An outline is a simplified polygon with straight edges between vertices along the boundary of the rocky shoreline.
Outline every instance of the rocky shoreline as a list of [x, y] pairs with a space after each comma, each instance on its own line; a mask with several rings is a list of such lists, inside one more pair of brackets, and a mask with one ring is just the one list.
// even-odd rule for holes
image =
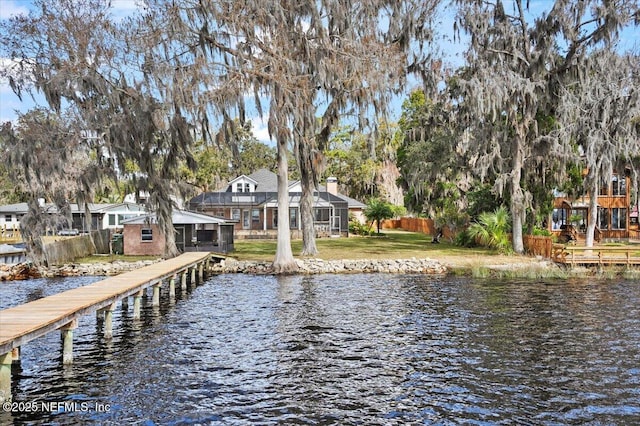
[[[326, 260], [314, 258], [296, 260], [299, 269], [297, 274], [352, 273], [394, 273], [447, 274], [447, 268], [439, 262], [431, 259], [366, 260]], [[67, 264], [60, 266], [39, 268], [27, 263], [23, 263], [15, 265], [1, 265], [0, 270], [0, 281], [20, 280], [34, 278], [43, 278], [81, 276], [111, 276], [143, 267], [162, 260], [158, 259], [157, 261], [124, 262], [120, 261], [88, 264]], [[211, 272], [217, 274], [230, 273], [273, 274], [271, 262], [239, 261], [232, 259], [227, 259], [211, 266]]]
[[0, 265], [0, 281], [25, 280], [23, 279], [40, 278], [67, 277], [74, 276], [111, 276], [137, 269], [161, 261], [161, 259], [153, 261], [124, 262], [119, 261], [99, 263], [75, 264], [65, 264], [60, 266], [44, 267], [37, 267], [29, 263], [23, 263], [12, 265]]
[[[296, 259], [298, 269], [297, 274], [307, 275], [312, 274], [341, 273], [345, 274], [354, 273], [398, 273], [405, 274], [409, 273], [422, 274], [447, 274], [447, 268], [438, 261], [426, 258], [422, 259], [387, 259], [331, 260], [325, 260], [316, 258]], [[270, 262], [239, 261], [228, 259], [212, 266], [211, 271], [215, 273], [239, 273], [262, 274], [272, 274], [273, 270]]]

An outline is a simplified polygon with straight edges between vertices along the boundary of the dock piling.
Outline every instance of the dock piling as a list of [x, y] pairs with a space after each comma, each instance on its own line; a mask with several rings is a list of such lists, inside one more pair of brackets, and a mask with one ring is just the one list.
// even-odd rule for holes
[[8, 352], [4, 354], [0, 354], [0, 403], [6, 402], [10, 402], [12, 400], [11, 389], [11, 369], [13, 357], [12, 352]]
[[16, 347], [12, 349], [12, 363], [13, 365], [17, 365], [21, 363], [21, 347]]
[[78, 325], [77, 319], [75, 319], [60, 328], [61, 332], [63, 348], [63, 364], [67, 365], [73, 363], [73, 331]]
[[169, 296], [170, 300], [174, 300], [176, 295], [175, 291], [176, 275], [175, 275], [171, 277], [169, 285]]
[[113, 317], [113, 311], [114, 311], [116, 307], [116, 303], [112, 303], [110, 306], [105, 309], [104, 324], [104, 337], [108, 339], [112, 338], [113, 332], [112, 333]]
[[156, 307], [160, 305], [160, 292], [162, 284], [162, 283], [163, 282], [159, 281], [153, 285], [153, 291], [152, 306]]
[[144, 290], [140, 290], [139, 292], [134, 295], [133, 320], [139, 320], [141, 316], [141, 300], [144, 293]]

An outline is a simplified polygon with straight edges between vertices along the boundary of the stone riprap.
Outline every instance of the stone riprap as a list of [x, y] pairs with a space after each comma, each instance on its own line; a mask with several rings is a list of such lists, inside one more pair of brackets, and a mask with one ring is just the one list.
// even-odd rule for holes
[[[297, 260], [298, 269], [297, 274], [352, 273], [386, 273], [447, 274], [447, 268], [439, 262], [431, 259], [365, 260], [326, 260], [314, 258]], [[140, 268], [162, 260], [162, 259], [133, 262], [124, 262], [120, 261], [88, 264], [71, 263], [59, 266], [43, 267], [36, 267], [26, 263], [0, 268], [0, 281], [8, 281], [42, 277], [95, 276], [111, 276]], [[211, 265], [211, 273], [227, 273], [271, 274], [273, 271], [271, 262], [239, 261], [230, 258]]]
[[89, 264], [66, 264], [59, 266], [54, 266], [46, 268], [40, 268], [40, 273], [42, 277], [54, 277], [77, 276], [91, 275], [100, 276], [111, 276], [141, 268], [160, 261], [163, 259], [149, 260], [133, 262], [127, 262], [119, 261]]
[[[447, 274], [447, 268], [437, 261], [430, 259], [419, 259], [413, 258], [409, 259], [341, 260], [326, 260], [314, 258], [296, 260], [298, 268], [297, 274], [353, 273], [392, 273], [441, 274]], [[273, 273], [271, 262], [240, 261], [228, 259], [212, 266], [212, 273], [236, 273], [269, 274]]]

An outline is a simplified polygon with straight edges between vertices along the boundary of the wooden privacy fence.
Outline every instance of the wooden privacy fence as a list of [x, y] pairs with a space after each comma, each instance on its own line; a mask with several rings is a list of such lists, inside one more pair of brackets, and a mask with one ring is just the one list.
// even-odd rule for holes
[[[412, 232], [418, 232], [430, 235], [435, 235], [438, 231], [433, 219], [423, 218], [402, 217], [404, 218], [387, 220], [382, 222], [382, 229], [401, 229]], [[552, 238], [547, 236], [541, 236], [523, 235], [523, 242], [526, 252], [531, 255], [542, 256], [546, 258], [551, 258], [553, 243]], [[444, 227], [442, 235], [446, 238], [453, 238], [454, 234], [448, 227]]]
[[[404, 218], [387, 220], [382, 222], [382, 229], [401, 229], [412, 232], [418, 232], [430, 235], [436, 235], [438, 229], [432, 219], [424, 218], [402, 217]], [[454, 236], [452, 231], [446, 226], [442, 229], [444, 238], [451, 238]]]
[[547, 258], [551, 258], [552, 256], [553, 244], [552, 237], [547, 236], [543, 236], [523, 235], [523, 242], [526, 253], [536, 256], [541, 256]]

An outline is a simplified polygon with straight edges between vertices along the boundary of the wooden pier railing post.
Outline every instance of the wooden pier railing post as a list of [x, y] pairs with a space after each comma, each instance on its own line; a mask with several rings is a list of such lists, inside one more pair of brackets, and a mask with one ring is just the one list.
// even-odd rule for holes
[[11, 386], [11, 370], [13, 357], [11, 352], [9, 352], [4, 354], [0, 354], [0, 403], [12, 401]]
[[73, 363], [73, 331], [78, 325], [78, 321], [75, 319], [60, 328], [61, 332], [62, 341], [63, 349], [62, 358], [63, 364], [67, 365]]

